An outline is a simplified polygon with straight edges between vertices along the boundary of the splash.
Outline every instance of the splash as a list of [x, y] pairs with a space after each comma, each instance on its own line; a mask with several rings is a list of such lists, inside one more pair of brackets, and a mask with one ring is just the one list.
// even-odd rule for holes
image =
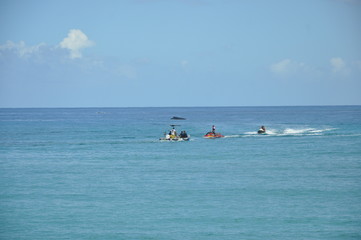
[[[310, 133], [313, 131], [316, 131], [316, 129], [310, 128], [302, 129], [298, 129], [286, 128], [283, 132], [283, 134], [288, 135], [300, 135]], [[318, 131], [320, 131], [319, 129]]]
[[308, 128], [299, 128], [295, 129], [291, 128], [287, 128], [280, 134], [287, 135], [321, 135], [325, 132], [333, 130], [334, 129], [328, 128], [324, 129]]

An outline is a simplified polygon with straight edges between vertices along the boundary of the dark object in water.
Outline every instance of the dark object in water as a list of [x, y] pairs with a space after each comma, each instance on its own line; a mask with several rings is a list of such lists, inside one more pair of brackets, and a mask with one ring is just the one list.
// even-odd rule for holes
[[178, 117], [174, 116], [170, 119], [175, 120], [186, 120], [186, 118]]

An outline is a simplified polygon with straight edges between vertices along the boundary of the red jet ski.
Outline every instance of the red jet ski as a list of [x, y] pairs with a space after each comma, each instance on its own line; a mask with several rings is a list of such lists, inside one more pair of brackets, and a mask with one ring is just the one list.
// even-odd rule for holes
[[203, 136], [205, 137], [203, 138], [220, 138], [224, 137], [222, 134], [218, 133], [209, 132]]

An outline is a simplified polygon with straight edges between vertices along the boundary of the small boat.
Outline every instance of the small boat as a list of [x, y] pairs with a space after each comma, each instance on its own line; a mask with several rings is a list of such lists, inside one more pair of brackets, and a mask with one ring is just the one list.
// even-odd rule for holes
[[159, 140], [164, 141], [189, 141], [190, 139], [190, 135], [187, 135], [187, 137], [183, 137], [172, 135], [166, 134], [164, 138], [160, 138]]
[[174, 127], [177, 126], [181, 126], [179, 125], [169, 125], [173, 128], [169, 131], [168, 135], [165, 131], [164, 136], [164, 137], [159, 139], [159, 140], [164, 141], [189, 141], [190, 139], [190, 135], [185, 132], [187, 131], [180, 131], [182, 132], [178, 135]]
[[174, 116], [170, 119], [175, 120], [186, 120], [186, 118], [184, 118], [180, 117]]
[[203, 138], [220, 138], [224, 137], [222, 134], [218, 133], [209, 132], [203, 136], [205, 137]]

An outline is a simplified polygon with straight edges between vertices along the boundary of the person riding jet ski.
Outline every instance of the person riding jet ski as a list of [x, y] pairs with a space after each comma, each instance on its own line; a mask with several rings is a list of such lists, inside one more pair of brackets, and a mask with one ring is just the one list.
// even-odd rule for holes
[[203, 136], [206, 138], [220, 138], [224, 137], [222, 134], [218, 133], [216, 133], [216, 128], [214, 124], [212, 127], [212, 131], [208, 132]]
[[265, 126], [261, 126], [259, 130], [258, 129], [258, 134], [261, 134], [266, 133], [266, 129]]

